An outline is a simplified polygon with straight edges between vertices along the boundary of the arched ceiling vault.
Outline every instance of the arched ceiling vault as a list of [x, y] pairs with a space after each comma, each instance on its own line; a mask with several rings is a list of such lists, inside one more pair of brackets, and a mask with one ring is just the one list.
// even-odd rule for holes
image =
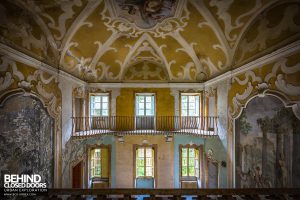
[[[57, 49], [57, 44], [56, 44], [52, 34], [51, 33], [49, 29], [45, 23], [39, 15], [42, 11], [40, 10], [38, 6], [36, 6], [33, 4], [27, 4], [24, 2], [20, 0], [16, 0], [11, 2], [15, 4], [15, 5], [21, 7], [19, 8], [23, 9], [31, 15], [37, 24], [43, 32], [43, 35], [44, 33], [49, 44], [52, 48], [52, 52], [55, 49]], [[55, 51], [54, 54], [56, 53]]]
[[[300, 2], [295, 0], [256, 0], [250, 1], [230, 0], [226, 1], [210, 0], [89, 0], [60, 1], [17, 0], [13, 1], [5, 0], [0, 2], [0, 41], [27, 54], [50, 64], [54, 67], [58, 67], [68, 73], [88, 82], [154, 81], [179, 82], [198, 82], [210, 79], [262, 56], [277, 48], [279, 48], [299, 39], [300, 35]], [[21, 17], [20, 13], [25, 13], [26, 17]]]

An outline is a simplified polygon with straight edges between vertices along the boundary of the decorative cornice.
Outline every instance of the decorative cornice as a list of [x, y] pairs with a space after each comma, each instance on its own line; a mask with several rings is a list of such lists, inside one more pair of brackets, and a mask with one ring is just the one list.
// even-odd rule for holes
[[42, 70], [51, 74], [59, 76], [59, 77], [68, 79], [68, 80], [80, 85], [84, 85], [87, 83], [70, 74], [56, 68], [47, 64], [32, 57], [25, 54], [6, 45], [2, 43], [0, 43], [0, 52], [1, 54], [6, 55], [14, 60], [28, 65]]
[[208, 87], [216, 84], [222, 81], [225, 81], [233, 77], [255, 68], [272, 62], [281, 57], [287, 56], [291, 54], [296, 51], [300, 50], [300, 39], [294, 42], [271, 53], [261, 57], [242, 66], [236, 69], [229, 71], [203, 83], [89, 83], [89, 84], [61, 70], [59, 70], [49, 65], [27, 55], [8, 46], [4, 44], [0, 43], [0, 53], [7, 55], [15, 60], [35, 67], [40, 68], [52, 74], [56, 74], [63, 78], [66, 78], [71, 81], [77, 84], [83, 85], [87, 85], [91, 87], [108, 88], [193, 88], [202, 89], [207, 86]]
[[203, 89], [204, 87], [203, 83], [131, 83], [128, 82], [124, 83], [90, 83], [87, 85], [88, 87], [105, 88], [192, 88]]

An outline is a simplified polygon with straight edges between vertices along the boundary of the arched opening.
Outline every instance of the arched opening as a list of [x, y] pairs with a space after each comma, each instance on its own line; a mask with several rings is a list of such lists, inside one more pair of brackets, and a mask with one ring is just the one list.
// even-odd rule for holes
[[268, 95], [264, 97], [256, 97], [249, 101], [247, 105], [235, 122], [235, 142], [236, 186], [244, 188], [253, 187], [261, 188], [268, 187], [299, 187], [300, 182], [299, 178], [300, 168], [300, 122], [294, 114], [291, 108], [286, 107], [282, 101], [274, 96]]
[[16, 94], [7, 97], [0, 107], [0, 153], [0, 162], [1, 182], [3, 182], [2, 178], [4, 174], [29, 174], [27, 175], [35, 174], [39, 174], [42, 178], [41, 182], [46, 182], [48, 189], [54, 186], [54, 139], [53, 135], [54, 131], [54, 119], [49, 114], [40, 100], [32, 96], [27, 96], [20, 94]]

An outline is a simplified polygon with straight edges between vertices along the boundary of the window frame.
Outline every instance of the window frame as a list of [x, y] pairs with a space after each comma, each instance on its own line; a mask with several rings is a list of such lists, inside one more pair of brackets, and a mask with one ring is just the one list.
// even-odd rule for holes
[[[107, 117], [111, 116], [111, 92], [100, 92], [96, 93], [89, 93], [89, 115], [91, 118], [94, 117]], [[108, 115], [102, 115], [102, 109], [103, 111], [102, 105], [103, 101], [102, 103], [102, 98], [99, 99], [101, 99], [99, 103], [100, 103], [100, 115], [92, 115], [92, 102], [91, 97], [93, 96], [102, 96], [100, 97], [107, 96], [108, 98], [108, 105], [107, 112], [108, 110]]]
[[[138, 176], [138, 171], [136, 170], [136, 177], [139, 178], [146, 178], [144, 177], [154, 178], [154, 149], [151, 147], [137, 147], [136, 150], [136, 169], [138, 169], [139, 167], [143, 168], [144, 174], [144, 176]], [[138, 156], [138, 152], [141, 148], [143, 150], [143, 154], [144, 154], [141, 158], [143, 159], [143, 164], [142, 166], [138, 166], [137, 160], [141, 157], [139, 157]], [[147, 158], [150, 158], [148, 157], [147, 156], [147, 149], [150, 149], [151, 151], [151, 155], [150, 159], [152, 159], [152, 163], [153, 162], [151, 166], [147, 166]], [[151, 168], [152, 173], [151, 171], [152, 176], [147, 175], [147, 167], [151, 167], [152, 169]]]
[[[180, 184], [183, 179], [188, 180], [193, 180], [197, 177], [201, 182], [202, 187], [204, 185], [205, 175], [204, 160], [203, 149], [203, 145], [189, 144], [185, 144], [187, 145], [179, 145], [179, 176]], [[198, 176], [184, 176], [182, 174], [182, 149], [184, 148], [193, 148], [198, 150], [199, 152], [198, 164], [199, 168]], [[187, 165], [187, 170], [189, 170], [188, 167]], [[188, 171], [187, 173], [189, 174]]]
[[[136, 93], [135, 94], [134, 102], [135, 112], [135, 116], [138, 117], [144, 117], [142, 116], [149, 117], [155, 117], [156, 115], [156, 93], [143, 93], [138, 92]], [[146, 105], [146, 100], [145, 98], [144, 105], [144, 115], [138, 115], [137, 97], [139, 96], [153, 96], [153, 115], [146, 115], [146, 110], [147, 112]]]
[[[199, 177], [200, 175], [200, 153], [198, 148], [192, 147], [181, 147], [181, 155], [180, 153], [181, 159], [181, 176], [184, 177]], [[198, 152], [198, 158], [196, 157], [196, 153], [193, 158], [195, 163], [197, 160], [198, 162], [198, 167], [197, 169], [195, 165], [191, 166], [189, 161], [193, 157], [190, 154], [190, 149], [193, 149], [195, 154], [197, 150]], [[182, 159], [183, 161], [183, 149], [186, 149], [187, 151], [187, 165], [185, 166], [183, 166]], [[186, 176], [183, 176], [182, 171], [183, 171], [183, 167], [187, 167], [186, 168], [187, 174]], [[190, 175], [191, 173], [190, 168], [193, 167], [194, 169], [194, 175]]]
[[[87, 147], [86, 154], [87, 152], [86, 161], [86, 166], [88, 167], [85, 167], [85, 186], [89, 187], [89, 183], [94, 177], [97, 178], [107, 179], [108, 178], [109, 186], [111, 186], [111, 145], [109, 144], [107, 145], [101, 144], [99, 145], [88, 145]], [[102, 169], [100, 173], [101, 175], [99, 176], [91, 176], [91, 151], [94, 149], [99, 149], [97, 148], [103, 149], [107, 149], [108, 153], [108, 161], [107, 165], [108, 165], [107, 171], [108, 177], [104, 177], [102, 176]]]
[[[198, 117], [202, 116], [203, 108], [202, 109], [203, 104], [202, 99], [203, 99], [202, 94], [201, 92], [189, 92], [191, 93], [184, 92], [180, 92], [179, 99], [180, 117]], [[182, 103], [182, 97], [184, 96], [198, 96], [199, 98], [199, 104], [198, 106], [199, 108], [198, 112], [199, 114], [195, 116], [192, 116], [188, 114], [189, 110], [189, 106], [187, 104], [187, 115], [185, 116], [181, 114], [183, 113], [182, 110], [183, 110], [182, 105], [183, 101]]]
[[[90, 162], [89, 162], [90, 164], [90, 174], [91, 178], [97, 177], [101, 178], [102, 176], [102, 164], [101, 166], [102, 158], [102, 149], [104, 148], [92, 148], [90, 151]], [[100, 150], [100, 154], [98, 159], [96, 160], [99, 160], [100, 164], [99, 162], [100, 166], [99, 167], [100, 173], [99, 171], [100, 175], [98, 176], [99, 175], [94, 175], [96, 174], [96, 170], [92, 168], [97, 168], [95, 167], [96, 165], [95, 156], [91, 154], [93, 153], [91, 152], [98, 150], [98, 149]], [[91, 172], [93, 169], [94, 171], [94, 173]], [[93, 165], [91, 164], [93, 161]]]
[[[147, 144], [141, 145], [134, 144], [133, 147], [133, 173], [134, 177], [133, 182], [133, 187], [135, 187], [135, 182], [136, 178], [152, 179], [152, 177], [154, 180], [154, 188], [156, 187], [157, 171], [157, 146], [156, 144], [148, 145]], [[152, 148], [154, 152], [153, 155], [154, 156], [153, 159], [154, 163], [153, 164], [153, 176], [141, 176], [138, 177], [137, 174], [137, 157], [137, 153], [136, 153], [139, 148]], [[144, 162], [144, 171], [145, 169], [146, 170], [146, 160]], [[146, 171], [145, 172], [145, 175], [146, 175]], [[146, 155], [146, 150], [145, 153]], [[145, 157], [144, 158], [145, 160]]]

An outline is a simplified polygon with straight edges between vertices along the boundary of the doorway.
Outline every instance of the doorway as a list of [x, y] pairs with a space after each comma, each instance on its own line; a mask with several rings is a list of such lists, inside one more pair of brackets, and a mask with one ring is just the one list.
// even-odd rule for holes
[[82, 179], [83, 163], [81, 160], [79, 163], [72, 168], [72, 188], [82, 188], [82, 184], [83, 180]]
[[208, 188], [218, 188], [218, 163], [216, 162], [208, 161]]

